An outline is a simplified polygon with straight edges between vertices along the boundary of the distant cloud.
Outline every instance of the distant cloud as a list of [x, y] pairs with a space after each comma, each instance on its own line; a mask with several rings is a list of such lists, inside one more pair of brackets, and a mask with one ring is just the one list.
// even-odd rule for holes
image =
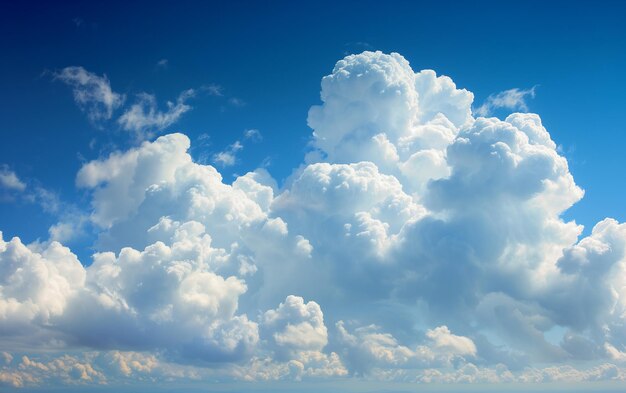
[[106, 75], [100, 76], [90, 72], [79, 66], [71, 66], [54, 73], [54, 79], [59, 80], [72, 87], [74, 99], [76, 103], [82, 111], [86, 113], [90, 121], [94, 123], [111, 118], [114, 111], [122, 105], [126, 96], [114, 92]]
[[535, 90], [537, 86], [533, 86], [532, 88], [523, 90], [516, 88], [511, 89], [490, 95], [484, 103], [474, 111], [477, 115], [485, 117], [491, 115], [494, 110], [502, 108], [526, 112], [528, 109], [526, 102], [527, 97], [534, 98], [535, 96]]
[[206, 91], [209, 95], [213, 96], [217, 96], [219, 97], [223, 96], [223, 89], [220, 85], [216, 84], [210, 84], [202, 87], [202, 90]]
[[78, 28], [84, 25], [84, 20], [82, 18], [78, 17], [72, 19], [72, 21], [75, 25]]
[[[223, 167], [234, 166], [237, 160], [237, 153], [242, 150], [244, 147], [243, 143], [237, 140], [226, 149], [213, 155], [212, 162]], [[262, 135], [260, 131], [256, 129], [246, 129], [243, 134], [243, 140], [254, 142], [260, 142], [262, 139]]]
[[0, 165], [0, 192], [13, 192], [16, 196], [15, 192], [18, 192], [20, 198], [28, 203], [33, 203], [38, 205], [47, 213], [54, 214], [58, 212], [61, 204], [59, 197], [56, 193], [48, 190], [34, 182], [28, 186], [26, 182], [19, 178], [15, 172], [5, 165]]
[[6, 166], [0, 166], [0, 187], [8, 190], [19, 191], [24, 191], [26, 188], [26, 184], [20, 180], [18, 176]]
[[0, 165], [0, 202], [7, 201], [21, 201], [30, 204], [38, 205], [42, 211], [56, 218], [58, 221], [49, 228], [49, 241], [59, 241], [68, 242], [83, 234], [85, 225], [88, 223], [88, 216], [84, 214], [74, 205], [63, 202], [58, 193], [45, 188], [36, 181], [30, 181], [28, 186], [26, 182], [19, 178], [15, 172], [11, 170], [5, 165]]
[[133, 132], [139, 137], [146, 137], [157, 131], [163, 130], [177, 121], [181, 116], [192, 108], [192, 107], [185, 102], [196, 95], [194, 89], [189, 89], [182, 92], [175, 102], [167, 101], [168, 110], [164, 111], [159, 111], [155, 96], [147, 93], [138, 94], [136, 102], [117, 120], [124, 130]]
[[247, 104], [241, 99], [236, 97], [232, 97], [228, 99], [228, 103], [232, 105], [232, 106], [241, 107], [245, 106]]
[[236, 162], [236, 153], [243, 149], [243, 145], [239, 141], [235, 141], [234, 143], [230, 145], [227, 149], [221, 152], [217, 153], [213, 156], [213, 162], [224, 167], [233, 166]]
[[255, 129], [249, 129], [245, 131], [244, 132], [244, 138], [255, 142], [260, 141], [264, 138], [263, 137], [259, 130]]
[[157, 67], [166, 69], [167, 68], [168, 68], [169, 63], [168, 59], [164, 59], [166, 58], [159, 60], [157, 63]]

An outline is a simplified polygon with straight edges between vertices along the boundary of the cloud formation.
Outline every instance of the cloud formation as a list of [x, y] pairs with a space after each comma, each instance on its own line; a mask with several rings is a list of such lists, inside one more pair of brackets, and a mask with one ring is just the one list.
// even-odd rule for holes
[[226, 150], [219, 152], [213, 155], [213, 162], [219, 166], [226, 167], [235, 165], [236, 161], [236, 156], [239, 151], [243, 149], [243, 145], [239, 141], [235, 141], [234, 143], [229, 146]]
[[[310, 153], [280, 189], [269, 172], [261, 168], [225, 183], [216, 168], [193, 161], [188, 152], [191, 142], [184, 134], [171, 134], [84, 164], [75, 181], [90, 196], [90, 221], [99, 231], [91, 264], [81, 263], [69, 249], [54, 241], [39, 247], [26, 245], [18, 238], [0, 241], [0, 338], [7, 353], [0, 380], [14, 386], [41, 383], [52, 375], [90, 383], [149, 375], [157, 380], [191, 378], [218, 380], [267, 380], [359, 377], [425, 383], [625, 380], [626, 336], [626, 225], [607, 218], [596, 225], [589, 236], [581, 237], [583, 227], [561, 215], [584, 196], [537, 114], [513, 113], [504, 119], [472, 117], [473, 94], [430, 70], [415, 72], [401, 55], [366, 52], [345, 57], [322, 82], [321, 104], [312, 107], [307, 121], [313, 130]], [[55, 359], [35, 360], [44, 349], [49, 353], [67, 351], [90, 347], [94, 354], [62, 360], [74, 373], [52, 368]], [[28, 352], [20, 364], [12, 352]], [[248, 131], [244, 137], [251, 141], [259, 135]]]
[[474, 112], [479, 116], [483, 116], [484, 117], [492, 115], [495, 110], [503, 108], [513, 111], [528, 111], [528, 107], [526, 101], [527, 97], [534, 98], [535, 96], [535, 92], [537, 85], [529, 89], [522, 89], [514, 88], [490, 95], [480, 107], [476, 108]]
[[14, 171], [10, 170], [7, 166], [0, 165], [0, 189], [15, 191], [24, 191], [26, 188], [26, 184], [18, 178]]
[[[224, 150], [213, 154], [212, 161], [215, 164], [222, 167], [234, 166], [237, 162], [237, 154], [244, 149], [244, 144], [239, 140], [237, 140]], [[243, 142], [247, 141], [255, 143], [262, 141], [263, 137], [260, 131], [256, 129], [248, 129], [243, 132]]]
[[114, 111], [122, 105], [125, 99], [125, 95], [114, 92], [106, 75], [100, 76], [90, 72], [79, 66], [71, 66], [54, 73], [54, 78], [63, 82], [72, 87], [74, 99], [76, 103], [82, 111], [86, 113], [90, 121], [96, 124], [100, 121], [105, 120], [109, 120], [112, 116]]
[[155, 96], [147, 93], [138, 94], [136, 101], [132, 106], [121, 115], [117, 121], [124, 130], [132, 132], [141, 139], [145, 139], [155, 133], [168, 127], [177, 121], [185, 113], [192, 108], [186, 102], [191, 98], [195, 96], [195, 92], [192, 88], [184, 91], [180, 94], [175, 102], [167, 101], [167, 111], [162, 111], [158, 109], [157, 101]]
[[[77, 104], [93, 124], [100, 127], [102, 122], [111, 119], [115, 110], [121, 108], [125, 101], [125, 95], [114, 92], [106, 75], [100, 76], [90, 72], [79, 66], [71, 66], [53, 74], [55, 79], [60, 80], [73, 88], [74, 99]], [[175, 102], [166, 101], [167, 110], [160, 110], [155, 96], [144, 92], [137, 94], [134, 103], [125, 109], [123, 113], [116, 120], [117, 124], [124, 130], [132, 133], [139, 142], [153, 137], [156, 133], [165, 129], [179, 120], [182, 115], [192, 109], [187, 102], [196, 95], [196, 91], [191, 88], [180, 93]], [[219, 86], [211, 85], [205, 89], [212, 95], [221, 95]], [[165, 69], [168, 65], [168, 59], [160, 59], [156, 66]]]

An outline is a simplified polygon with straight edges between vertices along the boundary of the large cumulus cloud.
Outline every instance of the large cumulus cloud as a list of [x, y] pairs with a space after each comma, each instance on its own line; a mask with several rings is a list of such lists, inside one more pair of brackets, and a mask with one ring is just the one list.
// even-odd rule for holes
[[[86, 347], [97, 351], [91, 358], [64, 358], [67, 365], [84, 381], [128, 378], [139, 373], [155, 373], [164, 378], [184, 377], [262, 380], [343, 377], [349, 375], [420, 382], [482, 382], [623, 379], [626, 339], [625, 225], [609, 218], [597, 224], [589, 236], [581, 238], [582, 227], [560, 215], [584, 196], [538, 115], [518, 112], [503, 119], [472, 116], [473, 94], [430, 70], [415, 72], [401, 55], [366, 52], [339, 60], [331, 74], [322, 79], [321, 104], [311, 108], [307, 122], [313, 130], [310, 152], [281, 188], [265, 169], [249, 172], [227, 185], [214, 167], [192, 162], [188, 137], [175, 133], [83, 165], [75, 181], [90, 197], [91, 221], [99, 232], [92, 261], [81, 261], [58, 242], [25, 246], [19, 238], [0, 240], [0, 330], [5, 348], [14, 351], [67, 350]], [[16, 386], [48, 378], [34, 360], [10, 361], [0, 370], [0, 380]], [[572, 368], [568, 363], [589, 361], [589, 367]], [[555, 366], [535, 369], [538, 363]]]

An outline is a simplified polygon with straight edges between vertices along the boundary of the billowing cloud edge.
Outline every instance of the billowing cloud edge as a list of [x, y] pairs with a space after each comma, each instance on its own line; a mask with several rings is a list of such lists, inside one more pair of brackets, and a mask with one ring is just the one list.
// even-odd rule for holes
[[[597, 224], [590, 235], [579, 240], [583, 227], [561, 219], [561, 214], [584, 196], [538, 115], [515, 113], [504, 119], [472, 117], [472, 93], [458, 88], [451, 79], [428, 70], [415, 73], [401, 55], [366, 52], [345, 57], [322, 82], [321, 104], [310, 108], [308, 123], [314, 131], [311, 151], [282, 190], [263, 168], [225, 184], [216, 168], [192, 162], [189, 138], [174, 133], [83, 165], [75, 182], [91, 194], [91, 222], [101, 230], [92, 263], [81, 263], [69, 249], [54, 241], [44, 245], [24, 245], [20, 239], [0, 240], [0, 338], [6, 351], [0, 381], [16, 387], [46, 383], [101, 383], [149, 371], [152, 379], [178, 372], [180, 377], [249, 380], [358, 377], [419, 382], [466, 382], [623, 380], [624, 344], [624, 258], [626, 227], [610, 218]], [[91, 348], [92, 352], [64, 353], [79, 348]]]

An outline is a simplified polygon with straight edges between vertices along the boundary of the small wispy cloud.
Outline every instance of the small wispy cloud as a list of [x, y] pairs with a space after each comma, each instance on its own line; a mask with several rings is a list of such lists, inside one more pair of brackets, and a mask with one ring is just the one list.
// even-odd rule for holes
[[[240, 140], [236, 140], [233, 144], [229, 145], [226, 149], [213, 155], [212, 159], [213, 163], [223, 167], [227, 167], [235, 165], [237, 161], [237, 153], [244, 149], [244, 144]], [[246, 129], [243, 133], [243, 140], [253, 142], [259, 142], [263, 139], [261, 132], [257, 129]]]
[[233, 106], [238, 107], [242, 107], [246, 105], [246, 102], [239, 98], [235, 97], [232, 97], [228, 99], [228, 103]]
[[515, 88], [503, 91], [489, 96], [482, 105], [474, 110], [474, 113], [479, 116], [489, 116], [497, 109], [503, 108], [518, 111], [528, 111], [528, 107], [526, 101], [527, 97], [534, 98], [535, 96], [536, 85], [529, 89], [521, 89]]
[[26, 188], [26, 184], [20, 180], [16, 173], [11, 170], [6, 166], [2, 165], [4, 166], [0, 166], [0, 188], [7, 190], [16, 191], [24, 191]]
[[52, 214], [57, 213], [61, 204], [58, 194], [43, 187], [36, 181], [25, 181], [22, 179], [6, 165], [0, 165], [0, 199], [5, 199], [12, 200], [19, 199], [29, 203], [38, 204], [44, 212]]
[[235, 141], [235, 143], [231, 144], [227, 149], [221, 152], [216, 153], [213, 157], [213, 161], [214, 163], [223, 167], [233, 166], [236, 162], [236, 156], [239, 151], [243, 149], [243, 144], [239, 141]]
[[55, 80], [59, 80], [72, 87], [74, 99], [76, 103], [82, 111], [86, 113], [90, 121], [95, 124], [103, 120], [107, 120], [111, 118], [114, 111], [122, 105], [125, 99], [125, 95], [114, 92], [106, 75], [99, 76], [79, 66], [72, 66], [64, 68], [60, 71], [53, 73]]
[[48, 241], [57, 241], [68, 242], [80, 236], [84, 233], [85, 226], [88, 222], [88, 216], [73, 204], [62, 201], [58, 193], [50, 190], [40, 185], [38, 181], [31, 180], [27, 182], [22, 179], [6, 165], [0, 165], [0, 202], [14, 202], [18, 201], [39, 206], [43, 212], [56, 218], [58, 221], [49, 228], [49, 237]]
[[209, 95], [213, 96], [222, 97], [223, 95], [223, 89], [220, 85], [212, 83], [212, 84], [202, 86], [202, 90], [206, 91]]
[[179, 120], [181, 116], [193, 108], [185, 102], [195, 96], [195, 90], [189, 89], [182, 92], [175, 102], [167, 101], [167, 111], [162, 111], [158, 109], [156, 96], [146, 93], [141, 93], [137, 95], [137, 100], [118, 120], [118, 122], [124, 130], [133, 132], [139, 137], [144, 138], [148, 137], [157, 131], [161, 131]]
[[160, 59], [157, 63], [157, 67], [165, 69], [168, 68], [169, 63], [168, 59], [164, 58], [162, 59]]
[[263, 137], [261, 133], [258, 129], [248, 129], [244, 131], [244, 139], [253, 141], [254, 142], [262, 141]]

